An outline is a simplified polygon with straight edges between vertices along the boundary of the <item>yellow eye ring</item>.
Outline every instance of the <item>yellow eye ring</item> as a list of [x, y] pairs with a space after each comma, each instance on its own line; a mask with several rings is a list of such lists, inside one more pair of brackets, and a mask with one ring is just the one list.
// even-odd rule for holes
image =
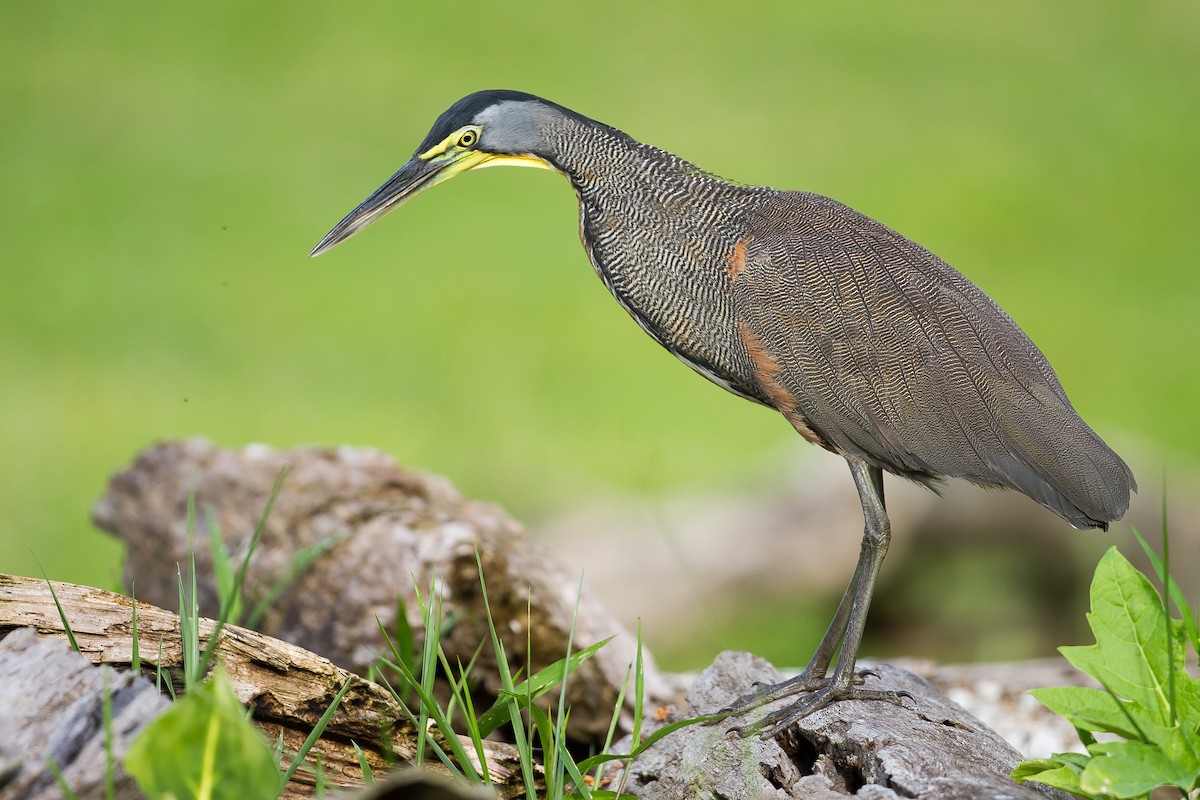
[[479, 136], [477, 131], [473, 129], [467, 129], [461, 133], [457, 143], [459, 147], [468, 148], [473, 147], [478, 141]]

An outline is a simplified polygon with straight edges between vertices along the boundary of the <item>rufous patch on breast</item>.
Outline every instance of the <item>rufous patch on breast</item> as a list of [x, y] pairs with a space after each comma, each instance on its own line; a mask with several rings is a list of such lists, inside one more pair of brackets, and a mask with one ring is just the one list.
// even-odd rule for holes
[[739, 275], [746, 267], [746, 252], [745, 239], [741, 239], [735, 244], [732, 252], [727, 256], [728, 262], [727, 273], [731, 282], [736, 281]]
[[774, 408], [782, 414], [802, 437], [811, 442], [833, 452], [839, 452], [833, 445], [811, 427], [800, 410], [794, 394], [784, 386], [780, 379], [782, 368], [778, 361], [768, 352], [765, 341], [751, 330], [745, 322], [739, 321], [735, 324], [737, 332], [745, 347], [755, 369], [754, 376]]

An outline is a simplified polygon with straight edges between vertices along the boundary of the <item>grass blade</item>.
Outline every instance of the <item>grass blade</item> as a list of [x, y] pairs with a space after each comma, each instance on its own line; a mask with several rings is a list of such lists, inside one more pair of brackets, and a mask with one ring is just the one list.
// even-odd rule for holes
[[74, 636], [73, 631], [67, 618], [64, 610], [58, 598], [52, 582], [50, 580], [36, 555], [31, 552], [34, 558], [42, 575], [48, 586], [70, 644], [71, 648], [74, 652], [80, 652], [80, 649]]
[[[234, 606], [235, 598], [240, 597], [251, 557], [259, 542], [288, 471], [287, 464], [280, 471], [273, 485], [261, 515], [248, 545], [246, 553], [235, 576], [233, 585], [221, 604], [221, 612], [200, 659], [200, 664], [206, 672], [223, 629], [229, 620], [227, 614]], [[193, 505], [192, 498], [189, 498], [189, 517]], [[194, 554], [193, 556], [193, 582], [194, 578]]]
[[78, 797], [67, 782], [58, 765], [53, 756], [48, 754], [46, 757], [47, 767], [52, 774], [62, 793], [66, 800], [78, 800]]
[[244, 626], [255, 630], [266, 613], [299, 575], [303, 574], [313, 562], [329, 551], [347, 536], [345, 534], [337, 534], [323, 539], [299, 550], [290, 558], [287, 572], [274, 583], [245, 619]]
[[632, 734], [632, 745], [635, 750], [640, 742], [641, 729], [643, 720], [644, 684], [643, 645], [641, 618], [638, 619], [635, 661], [635, 677], [634, 716]]
[[[564, 774], [572, 772], [576, 785], [586, 798], [590, 800], [589, 789], [583, 781], [575, 764], [565, 745], [568, 714], [566, 702], [569, 669], [565, 669], [560, 686], [558, 702], [557, 717], [552, 740], [546, 743], [548, 750], [556, 753], [554, 773], [555, 784], [561, 794], [565, 783]], [[569, 665], [574, 643], [574, 635], [576, 630], [579, 601], [583, 592], [583, 575], [581, 571], [577, 593], [567, 640], [565, 662]]]
[[[417, 727], [418, 738], [427, 740], [427, 744], [455, 778], [476, 783], [480, 781], [472, 763], [468, 760], [459, 740], [452, 732], [444, 737], [458, 761], [443, 749], [436, 740], [429, 736], [427, 729]], [[441, 713], [435, 698], [429, 696], [421, 697], [418, 678], [403, 665], [384, 662], [398, 671], [408, 687], [418, 694], [418, 701], [427, 707], [436, 725]], [[385, 678], [381, 678], [382, 684], [397, 698], [402, 709], [411, 723], [415, 726], [419, 725], [418, 717], [401, 698], [401, 694]], [[470, 770], [470, 776], [463, 772], [464, 767]]]
[[116, 794], [115, 775], [115, 759], [113, 749], [113, 716], [112, 695], [109, 684], [109, 671], [105, 668], [102, 672], [102, 725], [104, 733], [105, 765], [105, 800], [114, 800]]
[[304, 760], [310, 750], [322, 734], [348, 690], [354, 678], [350, 676], [346, 681], [324, 712], [294, 757], [290, 765], [281, 777], [280, 788], [281, 792]]
[[[501, 682], [502, 689], [512, 699], [520, 694], [513, 681], [504, 646], [497, 633], [484, 578], [481, 557], [476, 547], [475, 556], [486, 620]], [[536, 800], [532, 758], [527, 756], [532, 753], [530, 743], [523, 726], [517, 703], [511, 702], [501, 705], [501, 697], [492, 708], [507, 710], [513, 733], [514, 745], [522, 755], [520, 760], [523, 780], [529, 800]], [[487, 730], [481, 717], [479, 727], [481, 731]]]
[[136, 676], [140, 676], [141, 672], [141, 662], [137, 614], [136, 587], [134, 582], [131, 586], [131, 596], [132, 618], [131, 623], [132, 639], [131, 672]]
[[1178, 584], [1174, 580], [1166, 571], [1163, 561], [1135, 528], [1133, 533], [1150, 562], [1155, 573], [1159, 579], [1166, 587], [1171, 601], [1183, 622], [1189, 638], [1195, 651], [1200, 653], [1200, 628], [1191, 608]]
[[[480, 727], [485, 736], [489, 735], [504, 723], [505, 706], [514, 699], [521, 701], [523, 706], [529, 706], [529, 700], [538, 698], [559, 684], [564, 678], [564, 662], [566, 674], [570, 674], [614, 637], [609, 637], [546, 667], [510, 689], [506, 687], [502, 689], [502, 695], [497, 701], [480, 719]], [[494, 646], [499, 645], [498, 636]]]
[[1168, 598], [1170, 581], [1170, 552], [1168, 532], [1166, 482], [1164, 473], [1161, 507], [1161, 532], [1162, 560], [1161, 599], [1163, 612], [1167, 652], [1169, 721], [1171, 726], [1176, 725], [1178, 712], [1176, 698], [1176, 674], [1174, 654], [1174, 637], [1172, 633], [1172, 620]]
[[217, 615], [236, 623], [241, 619], [242, 605], [240, 594], [233, 594], [234, 577], [231, 559], [222, 539], [215, 510], [211, 507], [207, 507], [208, 536], [213, 573], [222, 605]]
[[599, 765], [614, 760], [631, 760], [639, 756], [661, 739], [679, 729], [696, 724], [701, 724], [726, 718], [729, 715], [715, 714], [675, 721], [656, 730], [644, 739], [642, 743], [628, 754], [611, 754], [605, 753], [590, 757], [579, 763], [579, 768], [583, 771], [590, 771]]
[[[80, 652], [80, 649], [64, 610], [58, 598], [52, 582], [45, 575], [44, 569], [42, 570], [44, 578], [49, 588], [71, 647], [74, 652]], [[39, 569], [42, 569], [39, 562]]]
[[352, 745], [363, 776], [364, 783], [369, 785], [375, 782], [373, 772], [364, 753], [355, 741], [351, 741]]

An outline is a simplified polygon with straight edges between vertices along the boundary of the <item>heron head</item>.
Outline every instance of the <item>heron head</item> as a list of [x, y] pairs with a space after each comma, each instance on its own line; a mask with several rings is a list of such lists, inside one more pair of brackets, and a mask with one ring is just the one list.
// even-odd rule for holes
[[319, 255], [360, 231], [416, 194], [466, 171], [485, 166], [508, 165], [554, 169], [552, 148], [547, 138], [548, 120], [574, 113], [531, 94], [508, 90], [487, 90], [468, 95], [455, 103], [438, 117], [428, 134], [409, 160], [389, 179], [347, 215], [319, 242], [310, 255]]

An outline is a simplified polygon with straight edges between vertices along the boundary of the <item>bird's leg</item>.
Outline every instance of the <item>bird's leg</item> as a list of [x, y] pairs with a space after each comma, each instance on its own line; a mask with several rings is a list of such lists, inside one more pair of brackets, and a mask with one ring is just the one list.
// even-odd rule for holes
[[[864, 532], [857, 566], [832, 622], [808, 665], [800, 675], [776, 685], [761, 687], [737, 700], [722, 712], [732, 714], [739, 714], [766, 703], [796, 694], [807, 693], [803, 697], [749, 725], [734, 729], [742, 735], [761, 733], [764, 738], [773, 737], [797, 720], [837, 700], [846, 699], [884, 700], [896, 703], [908, 693], [862, 689], [862, 674], [855, 671], [856, 657], [861, 641], [873, 590], [890, 541], [890, 526], [884, 502], [882, 471], [877, 467], [850, 461], [850, 468], [857, 487], [864, 514]], [[841, 648], [833, 675], [826, 678], [827, 669], [840, 642]]]
[[836, 612], [821, 641], [805, 669], [799, 674], [777, 684], [755, 683], [752, 691], [738, 698], [718, 713], [736, 716], [776, 700], [796, 694], [813, 691], [828, 684], [827, 672], [832, 659], [845, 635], [856, 584], [862, 566], [863, 558], [860, 552], [860, 558], [854, 574], [843, 595]]

